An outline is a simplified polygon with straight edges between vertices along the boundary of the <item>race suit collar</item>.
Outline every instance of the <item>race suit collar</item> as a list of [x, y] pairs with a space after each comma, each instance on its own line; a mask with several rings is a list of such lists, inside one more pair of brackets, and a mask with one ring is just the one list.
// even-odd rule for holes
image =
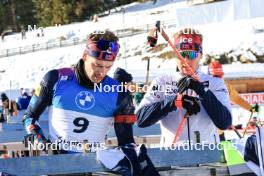
[[87, 88], [90, 89], [94, 88], [94, 84], [96, 84], [92, 82], [85, 73], [84, 66], [84, 62], [81, 58], [76, 65], [75, 69], [75, 73], [77, 78], [78, 83], [82, 86]]
[[[195, 72], [195, 75], [196, 73], [199, 77], [201, 75], [202, 71], [201, 72], [201, 68], [202, 67], [198, 66]], [[176, 72], [179, 72], [182, 77], [187, 76], [185, 75], [179, 71]]]
[[195, 72], [195, 74], [200, 75], [201, 73], [201, 68], [202, 67], [198, 66]]

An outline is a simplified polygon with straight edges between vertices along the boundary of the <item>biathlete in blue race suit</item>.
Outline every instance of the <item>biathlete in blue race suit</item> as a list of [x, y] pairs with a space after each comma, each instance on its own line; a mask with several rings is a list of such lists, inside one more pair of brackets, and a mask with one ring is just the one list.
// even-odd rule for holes
[[[132, 126], [136, 119], [134, 112], [134, 106], [129, 103], [129, 96], [128, 92], [120, 92], [115, 88], [120, 83], [106, 75], [114, 63], [119, 50], [118, 39], [113, 32], [107, 31], [93, 32], [88, 36], [87, 43], [82, 59], [74, 67], [52, 70], [45, 74], [36, 92], [36, 96], [33, 96], [24, 118], [23, 122], [28, 134], [33, 134], [36, 140], [40, 142], [46, 139], [38, 122], [40, 116], [47, 106], [49, 109], [49, 130], [50, 140], [53, 142], [60, 140], [63, 144], [71, 141], [78, 142], [88, 141], [89, 144], [102, 143], [110, 127], [114, 124], [115, 133], [117, 137], [118, 143], [126, 157], [121, 163], [128, 164], [128, 175], [158, 175], [157, 171], [146, 154], [146, 152], [141, 152], [142, 157], [136, 157]], [[110, 92], [103, 89], [100, 91], [96, 86], [102, 86], [115, 87]], [[148, 163], [142, 167], [141, 162]]]

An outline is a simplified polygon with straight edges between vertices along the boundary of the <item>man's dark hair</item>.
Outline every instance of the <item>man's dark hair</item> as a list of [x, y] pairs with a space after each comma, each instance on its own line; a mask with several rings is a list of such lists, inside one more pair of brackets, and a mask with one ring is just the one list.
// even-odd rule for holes
[[1, 96], [2, 103], [3, 102], [6, 100], [8, 100], [8, 98], [6, 94], [4, 93], [2, 93]]
[[101, 39], [112, 41], [116, 41], [116, 42], [118, 41], [118, 37], [112, 32], [108, 30], [104, 30], [106, 31], [95, 31], [90, 34], [89, 33], [88, 39], [89, 37], [92, 41], [96, 42]]

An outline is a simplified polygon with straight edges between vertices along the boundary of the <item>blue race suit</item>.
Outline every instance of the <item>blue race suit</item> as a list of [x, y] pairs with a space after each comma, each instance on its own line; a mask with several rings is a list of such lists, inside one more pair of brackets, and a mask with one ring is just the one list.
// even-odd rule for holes
[[[24, 117], [24, 125], [29, 134], [32, 125], [38, 126], [37, 122], [41, 114], [48, 105], [49, 107], [49, 129], [50, 137], [52, 142], [59, 140], [66, 143], [71, 141], [78, 142], [88, 141], [90, 143], [98, 143], [103, 142], [106, 134], [113, 122], [119, 146], [125, 146], [134, 143], [132, 126], [134, 121], [129, 120], [134, 118], [134, 108], [128, 92], [119, 92], [114, 88], [118, 85], [117, 81], [107, 76], [101, 81], [102, 87], [114, 87], [111, 91], [104, 89], [99, 93], [99, 89], [95, 89], [94, 83], [89, 80], [85, 75], [84, 67], [83, 66], [84, 62], [80, 60], [75, 68], [66, 68], [50, 71], [45, 75], [40, 84], [40, 91], [37, 91], [37, 96], [33, 96], [27, 111]], [[133, 171], [132, 175], [141, 175], [145, 172], [140, 167], [140, 163], [134, 159], [130, 163]], [[125, 155], [129, 155], [128, 153], [135, 153], [133, 148]], [[155, 168], [152, 166], [154, 168], [153, 172], [155, 173]]]

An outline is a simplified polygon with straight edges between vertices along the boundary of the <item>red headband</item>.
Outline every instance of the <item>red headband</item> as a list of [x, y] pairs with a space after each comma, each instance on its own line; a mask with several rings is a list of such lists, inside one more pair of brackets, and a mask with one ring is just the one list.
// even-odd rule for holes
[[86, 58], [87, 54], [99, 60], [110, 61], [114, 61], [118, 53], [120, 45], [115, 41], [112, 41], [101, 39], [95, 42], [92, 39], [88, 38], [86, 48], [84, 52], [83, 59], [84, 61]]
[[196, 35], [197, 36], [189, 34], [183, 34], [185, 35], [181, 35], [181, 36], [176, 38], [175, 36], [174, 41], [174, 45], [176, 48], [177, 49], [181, 51], [187, 51], [191, 50], [193, 51], [202, 52], [202, 42], [200, 37]]

